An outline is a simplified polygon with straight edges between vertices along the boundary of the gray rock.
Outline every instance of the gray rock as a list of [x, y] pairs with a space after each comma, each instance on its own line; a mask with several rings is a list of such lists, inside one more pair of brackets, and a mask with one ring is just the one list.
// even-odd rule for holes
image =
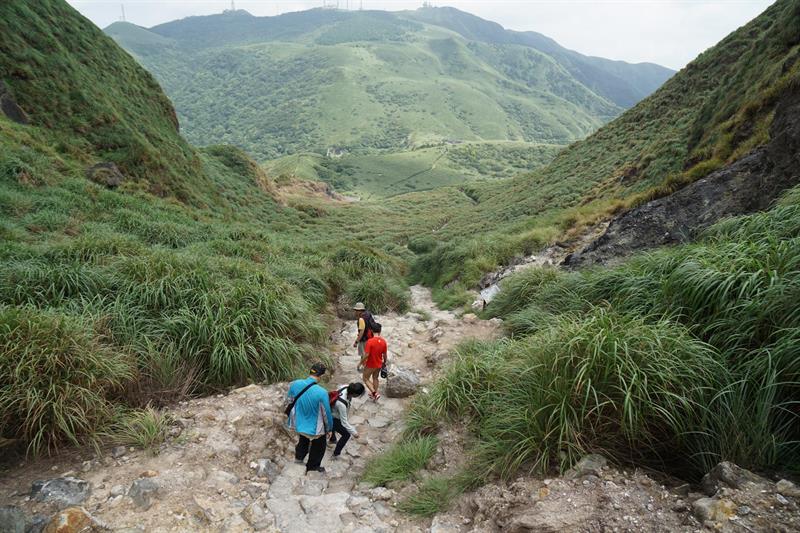
[[607, 459], [601, 455], [597, 454], [590, 454], [583, 457], [570, 469], [562, 476], [566, 479], [575, 479], [590, 475], [594, 475], [600, 477], [602, 476], [602, 470], [607, 464]]
[[275, 463], [268, 459], [258, 459], [258, 465], [256, 471], [256, 475], [259, 477], [266, 477], [272, 483], [280, 474], [280, 469]]
[[394, 398], [403, 398], [415, 394], [420, 384], [420, 381], [416, 373], [410, 370], [397, 368], [391, 372], [388, 378], [386, 386], [386, 396]]
[[722, 500], [714, 498], [700, 498], [692, 504], [693, 513], [698, 520], [702, 523], [706, 521], [725, 521], [735, 514], [736, 507], [730, 500]]
[[269, 513], [258, 504], [254, 502], [247, 506], [241, 513], [242, 518], [256, 531], [262, 531], [274, 526], [275, 520], [271, 513]]
[[757, 483], [764, 483], [766, 480], [757, 475], [730, 462], [726, 461], [720, 463], [702, 478], [701, 483], [704, 493], [708, 496], [714, 496], [721, 487], [726, 486], [731, 488], [740, 489], [748, 482]]
[[150, 478], [136, 479], [131, 485], [128, 494], [132, 499], [134, 504], [141, 509], [146, 510], [150, 508], [153, 499], [157, 494], [160, 488], [157, 482]]
[[121, 457], [125, 455], [127, 451], [127, 450], [125, 446], [117, 446], [113, 448], [112, 447], [111, 454], [112, 458], [116, 459]]
[[438, 515], [434, 517], [429, 530], [430, 533], [459, 533], [461, 530], [460, 526], [455, 519], [446, 515]]
[[787, 497], [800, 498], [800, 487], [799, 487], [790, 481], [783, 479], [776, 483], [775, 490], [780, 494]]
[[376, 487], [369, 492], [370, 496], [373, 500], [380, 501], [387, 501], [391, 499], [395, 495], [394, 491], [385, 487]]
[[49, 521], [49, 517], [39, 514], [34, 515], [28, 520], [26, 528], [25, 533], [41, 533]]
[[444, 332], [441, 328], [437, 327], [432, 330], [429, 336], [429, 339], [431, 342], [438, 343], [441, 338], [443, 337], [444, 333]]
[[25, 533], [26, 525], [26, 516], [22, 510], [13, 506], [4, 506], [0, 508], [0, 531], [11, 533]]
[[72, 477], [64, 477], [47, 480], [39, 480], [34, 482], [32, 486], [31, 495], [36, 501], [43, 502], [51, 502], [63, 507], [73, 506], [83, 502], [88, 498], [91, 492], [90, 484], [84, 480]]
[[121, 485], [114, 485], [110, 490], [109, 496], [111, 497], [115, 497], [120, 496], [125, 494], [125, 488]]
[[229, 485], [235, 485], [239, 483], [239, 478], [235, 474], [222, 470], [214, 470], [208, 477], [208, 483], [218, 488], [224, 488]]
[[92, 181], [101, 185], [105, 186], [110, 189], [116, 189], [125, 179], [125, 177], [116, 165], [110, 162], [100, 162], [86, 169], [86, 177]]

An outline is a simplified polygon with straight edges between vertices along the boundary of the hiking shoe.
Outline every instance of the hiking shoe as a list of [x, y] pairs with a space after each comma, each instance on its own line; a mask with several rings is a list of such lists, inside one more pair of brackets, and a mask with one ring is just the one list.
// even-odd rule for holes
[[323, 474], [327, 471], [326, 470], [324, 467], [318, 467], [317, 469], [311, 470], [307, 470], [306, 473], [307, 474], [310, 472], [315, 471], [320, 473]]
[[332, 460], [339, 460], [340, 458], [340, 454], [333, 454], [332, 456]]

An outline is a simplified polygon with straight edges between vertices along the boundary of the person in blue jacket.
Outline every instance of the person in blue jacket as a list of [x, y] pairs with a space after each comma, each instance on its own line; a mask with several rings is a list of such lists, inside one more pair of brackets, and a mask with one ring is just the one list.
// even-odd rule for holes
[[313, 471], [325, 472], [325, 468], [321, 464], [326, 448], [326, 440], [333, 428], [333, 420], [327, 390], [318, 384], [321, 377], [327, 370], [324, 364], [316, 363], [310, 368], [310, 377], [293, 381], [289, 388], [287, 396], [287, 405], [294, 404], [289, 413], [287, 424], [290, 429], [294, 429], [299, 437], [295, 450], [295, 462], [302, 464], [307, 455], [306, 472]]

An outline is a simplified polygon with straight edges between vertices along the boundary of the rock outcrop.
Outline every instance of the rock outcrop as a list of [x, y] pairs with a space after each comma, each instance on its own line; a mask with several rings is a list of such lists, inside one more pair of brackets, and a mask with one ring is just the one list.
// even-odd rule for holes
[[727, 167], [722, 168], [666, 197], [657, 199], [623, 213], [612, 221], [605, 233], [582, 250], [566, 257], [563, 264], [570, 268], [586, 267], [596, 264], [613, 264], [640, 250], [686, 242], [696, 238], [700, 232], [724, 218], [765, 210], [787, 189], [800, 183], [800, 89], [796, 88], [783, 96], [776, 108], [775, 117], [770, 129], [770, 141], [766, 146], [756, 149]]
[[13, 97], [10, 89], [5, 81], [0, 80], [0, 111], [8, 118], [14, 122], [25, 125], [30, 122], [27, 114], [17, 103]]
[[121, 185], [125, 179], [125, 177], [116, 165], [110, 162], [100, 162], [86, 169], [86, 177], [91, 180], [110, 189], [114, 189]]

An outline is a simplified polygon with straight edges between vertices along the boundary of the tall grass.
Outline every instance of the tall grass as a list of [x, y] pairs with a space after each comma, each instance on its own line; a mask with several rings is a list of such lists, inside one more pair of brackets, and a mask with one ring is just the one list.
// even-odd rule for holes
[[[796, 470], [800, 460], [800, 347], [800, 215], [798, 191], [793, 191], [774, 210], [723, 222], [710, 229], [697, 243], [641, 255], [618, 267], [573, 273], [544, 269], [524, 271], [505, 281], [499, 297], [491, 303], [486, 313], [505, 318], [505, 327], [511, 338], [493, 342], [464, 344], [456, 350], [453, 363], [428, 393], [417, 397], [408, 415], [406, 438], [436, 434], [442, 424], [465, 424], [476, 438], [464, 476], [474, 484], [494, 476], [509, 477], [521, 471], [548, 472], [565, 469], [583, 454], [597, 451], [625, 464], [645, 465], [688, 479], [697, 479], [721, 460], [730, 460], [747, 468]], [[403, 504], [408, 511], [428, 514], [439, 509], [452, 492], [445, 480], [434, 479]]]
[[367, 464], [363, 477], [364, 481], [377, 485], [383, 485], [395, 481], [403, 481], [409, 479], [419, 470], [424, 468], [435, 452], [439, 440], [432, 436], [420, 436], [406, 441], [393, 447], [386, 453], [375, 456]]
[[11, 307], [0, 304], [0, 416], [0, 436], [11, 439], [21, 439], [33, 453], [51, 450], [64, 440], [77, 444], [82, 436], [90, 434], [109, 420], [113, 413], [112, 405], [106, 397], [109, 393], [120, 389], [135, 376], [135, 369], [129, 357], [102, 343], [93, 330], [93, 324], [55, 311], [40, 310], [30, 307]]

